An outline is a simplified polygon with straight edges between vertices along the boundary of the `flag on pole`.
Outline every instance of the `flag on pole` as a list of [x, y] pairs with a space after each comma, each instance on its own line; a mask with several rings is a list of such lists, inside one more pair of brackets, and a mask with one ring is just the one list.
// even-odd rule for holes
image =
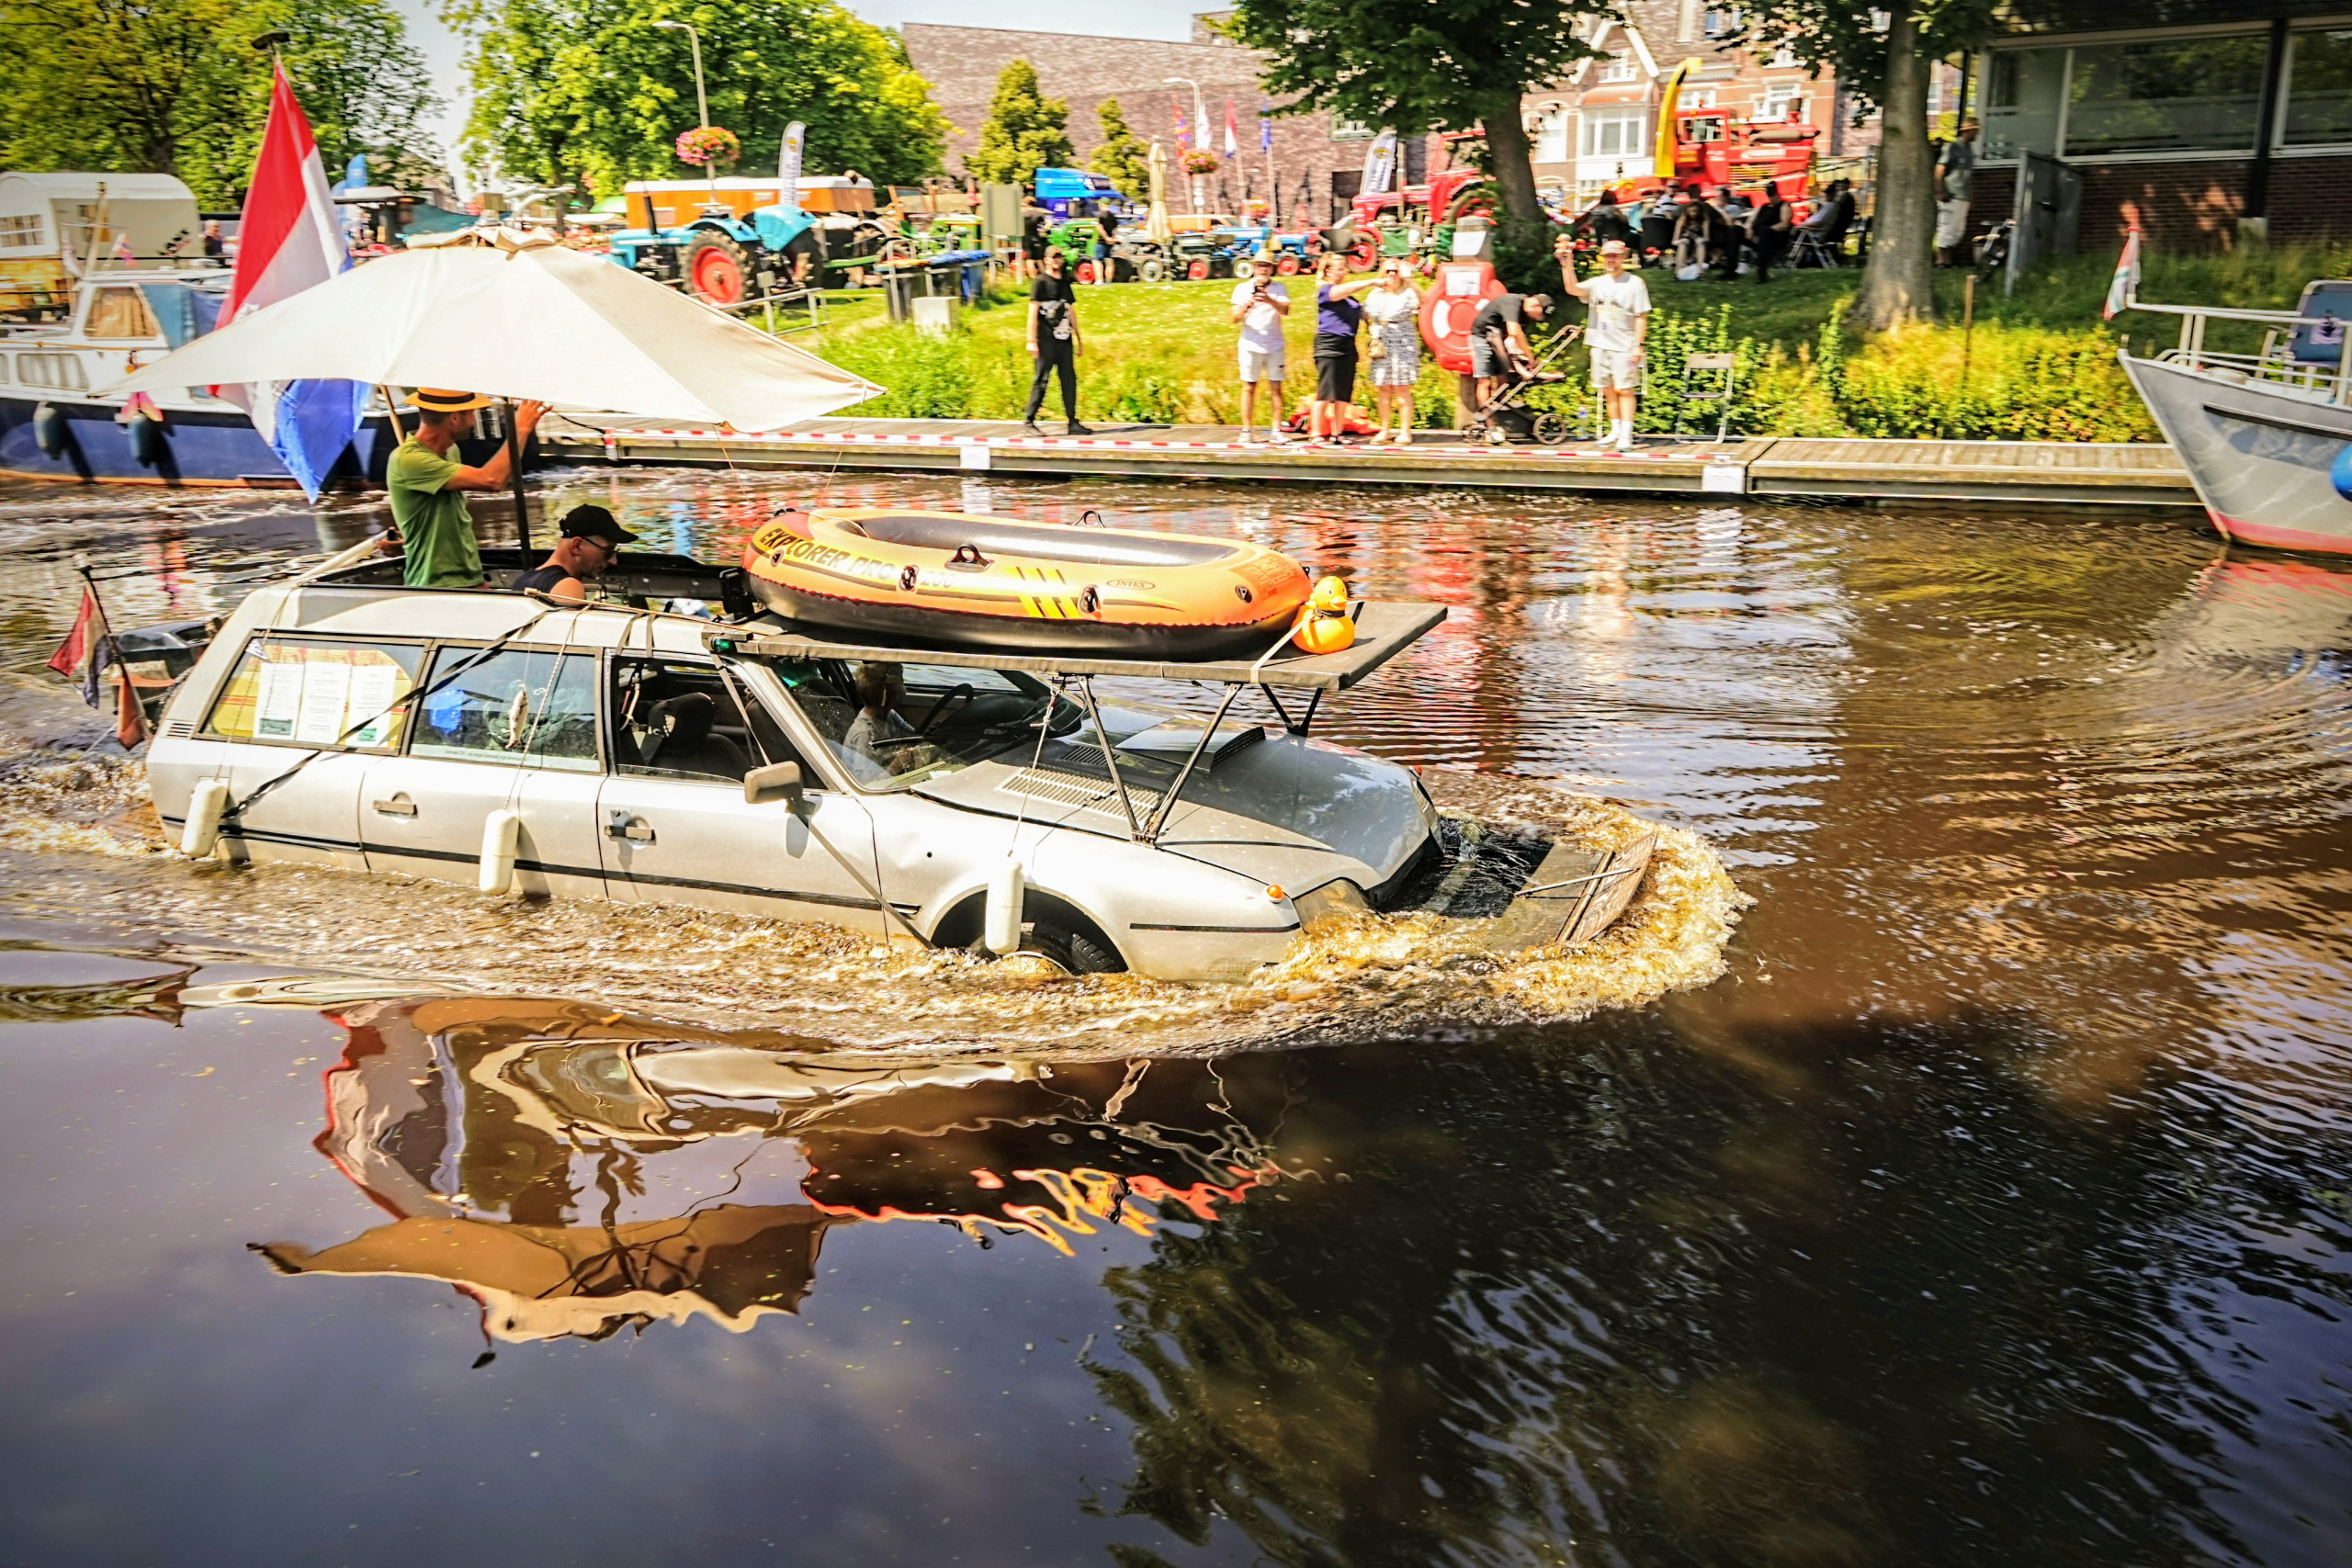
[[2132, 304], [2140, 277], [2140, 231], [2135, 225], [2130, 229], [2102, 310], [2103, 319], [2110, 320]]
[[1233, 98], [1229, 95], [1227, 105], [1224, 134], [1224, 155], [1228, 161], [1237, 156], [1238, 145], [1236, 111]]
[[[275, 69], [271, 107], [242, 219], [240, 241], [228, 301], [220, 318], [223, 325], [330, 279], [352, 265], [311, 130], [281, 67]], [[361, 427], [367, 388], [351, 381], [301, 380], [254, 384], [223, 392], [245, 407], [253, 423], [314, 501], [326, 475]]]
[[1272, 136], [1270, 111], [1262, 102], [1259, 113], [1261, 126], [1261, 150], [1271, 152], [1272, 142]]
[[1180, 148], [1188, 148], [1191, 144], [1186, 127], [1185, 117], [1179, 99], [1171, 94], [1171, 108], [1174, 125], [1174, 139]]
[[101, 610], [93, 589], [85, 584], [80, 608], [70, 630], [46, 666], [59, 674], [70, 678], [79, 674], [85, 701], [93, 707], [98, 706], [99, 673], [108, 659], [109, 650]]

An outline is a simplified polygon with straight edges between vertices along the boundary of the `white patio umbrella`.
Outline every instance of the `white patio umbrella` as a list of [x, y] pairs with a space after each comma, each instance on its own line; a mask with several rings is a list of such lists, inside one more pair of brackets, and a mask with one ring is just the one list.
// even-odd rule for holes
[[1165, 200], [1167, 155], [1156, 138], [1151, 144], [1148, 154], [1149, 200], [1147, 217], [1146, 239], [1164, 244], [1172, 239], [1172, 229]]
[[438, 387], [548, 402], [563, 411], [614, 412], [756, 433], [814, 418], [876, 394], [883, 389], [600, 256], [569, 250], [543, 237], [497, 231], [486, 243], [475, 231], [457, 243], [411, 250], [369, 262], [195, 341], [115, 383], [108, 392], [324, 378], [394, 387]]

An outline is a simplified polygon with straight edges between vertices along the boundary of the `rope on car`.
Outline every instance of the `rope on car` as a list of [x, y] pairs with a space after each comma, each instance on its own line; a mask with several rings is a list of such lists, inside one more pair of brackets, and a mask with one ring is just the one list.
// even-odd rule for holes
[[[406, 706], [440, 692], [460, 676], [495, 654], [559, 609], [552, 605], [493, 641], [428, 685], [413, 687], [369, 718], [345, 728], [334, 745], [339, 746], [356, 734]], [[237, 821], [241, 814], [332, 750], [323, 747], [313, 750], [286, 771], [264, 782], [241, 800], [233, 801], [222, 809], [220, 820], [224, 825]]]

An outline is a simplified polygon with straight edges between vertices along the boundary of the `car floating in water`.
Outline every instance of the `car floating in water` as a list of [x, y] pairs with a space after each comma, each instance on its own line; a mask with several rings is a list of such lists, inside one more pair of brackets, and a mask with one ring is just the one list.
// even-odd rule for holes
[[[225, 621], [164, 704], [147, 764], [157, 813], [188, 854], [305, 862], [478, 885], [486, 891], [680, 904], [842, 925], [888, 941], [1038, 953], [1074, 973], [1127, 970], [1167, 980], [1234, 979], [1283, 956], [1304, 924], [1328, 912], [1419, 901], [1450, 860], [1439, 813], [1414, 772], [1310, 736], [1322, 698], [1357, 684], [1443, 619], [1439, 605], [1360, 603], [1355, 644], [1341, 653], [1177, 662], [842, 642], [755, 609], [740, 572], [674, 556], [623, 556], [584, 608], [520, 592], [406, 589], [397, 558], [351, 551], [303, 576], [257, 590]], [[1648, 843], [1609, 856], [1562, 842], [1521, 866], [1497, 943], [1518, 948], [1588, 939], [1621, 913], [1646, 866]], [[1097, 677], [1192, 682], [1223, 693], [1212, 716], [1096, 699]], [[649, 608], [684, 597], [723, 610], [721, 619]], [[1274, 722], [1235, 718], [1243, 693], [1257, 693]], [[517, 552], [484, 550], [499, 581], [521, 566]]]

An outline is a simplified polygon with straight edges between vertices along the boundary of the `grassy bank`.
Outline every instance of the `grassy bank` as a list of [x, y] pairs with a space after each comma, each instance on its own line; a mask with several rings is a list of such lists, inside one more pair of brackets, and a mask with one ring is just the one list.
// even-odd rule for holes
[[[1997, 278], [1979, 283], [1973, 328], [1962, 331], [1962, 276], [1938, 274], [1939, 324], [1863, 340], [1845, 326], [1860, 271], [1785, 273], [1761, 287], [1749, 281], [1681, 283], [1657, 270], [1645, 274], [1657, 309], [1643, 429], [1672, 429], [1682, 355], [1730, 350], [1740, 365], [1733, 430], [1763, 434], [2130, 441], [2158, 437], [2114, 361], [2126, 336], [2144, 346], [2171, 342], [2177, 329], [2166, 317], [2128, 313], [2110, 323], [2099, 320], [2113, 258], [2073, 255], [2046, 262], [2006, 296]], [[1233, 423], [1238, 417], [1228, 280], [1080, 287], [1081, 418], [1106, 423]], [[871, 297], [834, 311], [824, 332], [796, 340], [890, 389], [856, 411], [889, 418], [1018, 418], [1031, 377], [1022, 302], [1007, 294], [965, 313], [960, 330], [942, 338], [885, 324]], [[2151, 299], [2274, 309], [2290, 306], [2306, 280], [2352, 272], [2352, 245], [2240, 250], [2227, 256], [2149, 257], [2141, 293]], [[1292, 278], [1291, 358], [1295, 398], [1310, 376], [1311, 283]], [[1429, 365], [1418, 388], [1417, 417], [1422, 427], [1447, 428], [1454, 422], [1453, 378]], [[1591, 420], [1579, 350], [1568, 358], [1572, 380], [1536, 398], [1573, 422]], [[2258, 333], [2239, 343], [2216, 327], [2210, 347], [2252, 347]], [[1715, 409], [1694, 404], [1691, 420], [1713, 426]]]

